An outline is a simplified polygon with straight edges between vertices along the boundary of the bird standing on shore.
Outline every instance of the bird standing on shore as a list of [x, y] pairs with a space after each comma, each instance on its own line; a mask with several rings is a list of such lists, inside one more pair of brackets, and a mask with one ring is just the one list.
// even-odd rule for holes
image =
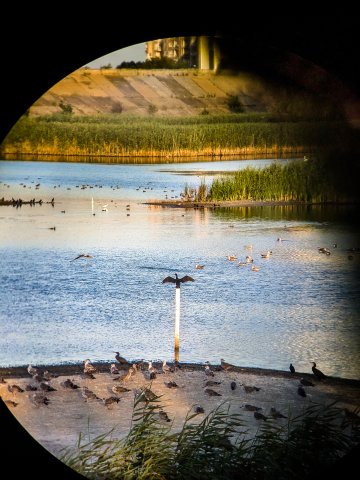
[[34, 367], [33, 367], [30, 363], [27, 368], [28, 373], [32, 376], [36, 375], [41, 373], [39, 369]]
[[83, 387], [82, 388], [82, 393], [83, 399], [84, 397], [86, 401], [90, 399], [100, 400], [100, 398], [93, 392], [85, 386]]
[[222, 357], [221, 360], [221, 368], [226, 371], [232, 370], [231, 369], [235, 366], [231, 364], [226, 362], [225, 361]]
[[84, 373], [89, 374], [95, 373], [96, 372], [96, 368], [91, 364], [90, 359], [86, 359], [84, 362]]
[[119, 374], [119, 370], [117, 368], [115, 364], [111, 364], [110, 369], [110, 373], [113, 374]]
[[302, 385], [299, 385], [298, 388], [297, 393], [301, 396], [305, 398], [307, 396], [306, 393], [306, 392]]
[[313, 373], [319, 380], [327, 378], [326, 377], [326, 376], [323, 372], [316, 368], [316, 364], [315, 362], [311, 362], [313, 363], [312, 370]]
[[211, 370], [209, 365], [206, 365], [205, 368], [205, 374], [208, 376], [214, 377], [214, 372]]
[[125, 367], [130, 366], [130, 362], [125, 359], [124, 357], [120, 356], [120, 354], [118, 351], [113, 353], [117, 354], [115, 355], [115, 359], [119, 362], [122, 367], [125, 366]]
[[267, 419], [267, 417], [261, 413], [257, 411], [254, 411], [254, 417], [258, 420], [262, 420], [266, 421]]
[[295, 369], [293, 365], [292, 364], [291, 362], [289, 368], [289, 369], [292, 374], [296, 373], [295, 372]]

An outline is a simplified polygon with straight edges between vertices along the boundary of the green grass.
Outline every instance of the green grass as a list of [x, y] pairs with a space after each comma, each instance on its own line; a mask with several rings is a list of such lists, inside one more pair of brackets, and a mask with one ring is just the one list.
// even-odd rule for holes
[[255, 437], [249, 437], [245, 419], [241, 414], [230, 413], [230, 403], [224, 402], [201, 419], [194, 420], [197, 415], [189, 412], [180, 431], [174, 432], [169, 424], [162, 424], [157, 415], [162, 408], [159, 396], [144, 404], [143, 394], [134, 400], [132, 424], [128, 434], [123, 440], [112, 439], [113, 430], [86, 442], [81, 434], [76, 450], [66, 449], [61, 460], [72, 468], [90, 479], [158, 480], [216, 480], [238, 478], [245, 480], [304, 480], [331, 468], [340, 459], [360, 443], [360, 429], [358, 411], [351, 417], [335, 404], [323, 405], [311, 403], [297, 416], [290, 415], [285, 423], [280, 424], [275, 420], [269, 419], [261, 424]]
[[202, 115], [178, 118], [170, 117], [133, 117], [116, 114], [85, 116], [55, 114], [41, 117], [24, 117], [18, 121], [1, 145], [0, 153], [51, 155], [124, 156], [164, 156], [171, 157], [211, 155], [216, 156], [246, 153], [278, 153], [312, 151], [317, 148], [326, 148], [333, 145], [349, 144], [353, 139], [353, 134], [343, 121], [278, 121], [271, 114], [252, 114]]
[[340, 155], [336, 158], [328, 155], [312, 157], [308, 160], [296, 160], [285, 165], [275, 163], [263, 169], [250, 167], [222, 177], [215, 179], [210, 186], [200, 185], [195, 195], [195, 200], [219, 201], [223, 200], [288, 201], [316, 203], [336, 202], [336, 203], [352, 201], [357, 197], [357, 189], [356, 181], [359, 171], [359, 163]]

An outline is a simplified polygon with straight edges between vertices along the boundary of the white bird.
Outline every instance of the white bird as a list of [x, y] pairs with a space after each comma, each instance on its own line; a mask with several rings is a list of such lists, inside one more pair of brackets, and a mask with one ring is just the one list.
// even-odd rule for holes
[[169, 366], [167, 364], [166, 360], [163, 361], [162, 370], [164, 374], [166, 374], [171, 372], [171, 370]]
[[34, 367], [30, 364], [29, 364], [27, 368], [28, 373], [32, 376], [33, 376], [40, 373], [39, 369], [38, 369]]
[[108, 208], [108, 204], [106, 204], [102, 206], [102, 211], [108, 211], [107, 206]]
[[96, 368], [91, 364], [90, 359], [86, 359], [84, 363], [84, 373], [92, 373], [96, 372]]
[[198, 264], [196, 264], [195, 267], [197, 269], [203, 269], [204, 267], [204, 265]]
[[208, 376], [214, 377], [214, 372], [211, 370], [209, 365], [206, 365], [205, 368], [205, 374]]
[[110, 369], [110, 373], [113, 374], [119, 374], [119, 370], [117, 368], [115, 364], [111, 364]]
[[262, 253], [261, 256], [263, 258], [270, 258], [270, 256], [272, 253], [273, 252], [269, 250], [265, 253]]

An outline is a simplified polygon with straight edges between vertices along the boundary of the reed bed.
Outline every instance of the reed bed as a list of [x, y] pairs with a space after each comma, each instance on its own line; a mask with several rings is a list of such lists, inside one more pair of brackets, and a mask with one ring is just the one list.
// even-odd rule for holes
[[351, 133], [344, 123], [340, 122], [277, 121], [268, 114], [240, 114], [173, 118], [169, 117], [132, 117], [115, 114], [92, 116], [80, 116], [60, 114], [41, 117], [24, 117], [18, 121], [5, 139], [0, 149], [1, 154], [24, 154], [78, 156], [131, 157], [163, 157], [180, 159], [187, 156], [212, 156], [219, 157], [246, 154], [268, 154], [303, 153], [349, 141]]
[[348, 415], [334, 403], [327, 405], [311, 404], [299, 415], [289, 415], [285, 423], [269, 419], [260, 426], [255, 437], [250, 437], [242, 414], [230, 413], [230, 402], [224, 402], [200, 420], [197, 414], [189, 412], [180, 431], [174, 433], [170, 423], [164, 424], [159, 419], [159, 413], [162, 408], [159, 395], [144, 403], [145, 391], [135, 399], [131, 427], [127, 436], [120, 440], [112, 438], [113, 431], [88, 441], [81, 434], [76, 450], [66, 449], [61, 460], [75, 470], [90, 479], [159, 480], [225, 479], [236, 478], [258, 480], [285, 480], [315, 478], [326, 470], [330, 472], [332, 467], [345, 455], [359, 445], [360, 433], [358, 411]]
[[261, 169], [250, 167], [215, 179], [204, 194], [204, 186], [201, 184], [194, 198], [199, 201], [203, 199], [210, 201], [228, 200], [232, 201], [241, 200], [274, 201], [318, 203], [337, 202], [335, 203], [347, 202], [356, 198], [357, 187], [355, 181], [358, 173], [351, 167], [346, 168], [344, 162], [340, 161], [336, 163], [330, 160], [328, 156], [323, 157], [292, 161], [285, 165], [275, 163], [265, 168]]

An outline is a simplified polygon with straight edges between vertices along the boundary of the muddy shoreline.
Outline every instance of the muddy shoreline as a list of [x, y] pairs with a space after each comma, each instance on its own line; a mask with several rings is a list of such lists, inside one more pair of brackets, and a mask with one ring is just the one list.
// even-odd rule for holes
[[[280, 378], [287, 378], [300, 379], [305, 377], [310, 378], [314, 377], [311, 372], [296, 372], [294, 375], [289, 372], [281, 370], [236, 366], [234, 365], [231, 369], [232, 372], [242, 373], [249, 375]], [[83, 372], [83, 362], [79, 363], [50, 365], [42, 365], [38, 364], [35, 366], [61, 376], [81, 375]], [[0, 377], [7, 378], [30, 378], [27, 369], [27, 365], [13, 367], [0, 367]], [[360, 388], [360, 380], [351, 379], [336, 377], [326, 377], [326, 383], [330, 385], [345, 385]], [[179, 363], [180, 370], [186, 372], [194, 372], [204, 370], [204, 364], [196, 363]], [[92, 362], [99, 373], [109, 373], [111, 362]], [[212, 369], [216, 371], [222, 371], [221, 365], [212, 365]], [[161, 362], [154, 361], [153, 364], [156, 368], [161, 368]], [[170, 366], [174, 365], [170, 362], [167, 362]]]

